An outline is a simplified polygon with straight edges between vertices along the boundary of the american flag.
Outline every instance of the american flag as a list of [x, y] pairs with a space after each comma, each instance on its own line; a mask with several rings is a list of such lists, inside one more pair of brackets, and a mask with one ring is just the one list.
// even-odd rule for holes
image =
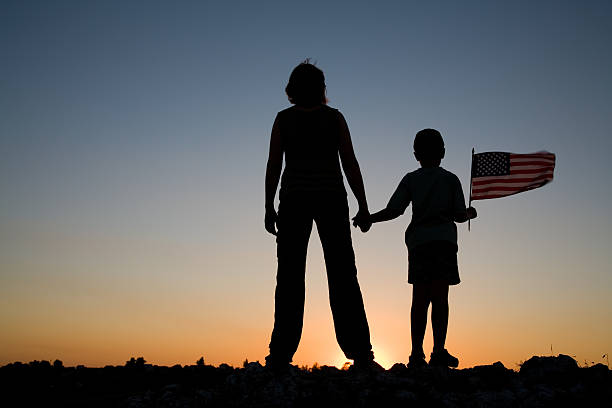
[[497, 198], [506, 196], [540, 187], [553, 180], [553, 175], [555, 164], [555, 155], [548, 152], [542, 152], [527, 154], [517, 154], [502, 152], [486, 152], [473, 155], [471, 175], [471, 200], [479, 200]]

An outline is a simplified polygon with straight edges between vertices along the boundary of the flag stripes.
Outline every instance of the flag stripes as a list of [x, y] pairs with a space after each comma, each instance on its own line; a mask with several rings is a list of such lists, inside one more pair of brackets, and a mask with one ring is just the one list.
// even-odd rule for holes
[[517, 154], [498, 152], [486, 152], [474, 155], [472, 166], [471, 200], [477, 200], [499, 198], [540, 187], [553, 180], [555, 161], [555, 155], [547, 152], [527, 154]]

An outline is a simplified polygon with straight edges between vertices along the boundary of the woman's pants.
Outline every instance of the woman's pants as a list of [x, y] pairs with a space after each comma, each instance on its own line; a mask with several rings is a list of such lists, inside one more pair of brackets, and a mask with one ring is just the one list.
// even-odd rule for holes
[[348, 203], [345, 193], [310, 193], [306, 194], [295, 194], [281, 199], [279, 208], [277, 244], [278, 267], [276, 281], [274, 326], [270, 344], [270, 359], [290, 362], [298, 347], [302, 331], [305, 294], [305, 270], [307, 249], [313, 221], [316, 223], [323, 249], [328, 279], [329, 296], [337, 341], [348, 359], [372, 358], [369, 329], [357, 276], [351, 237]]

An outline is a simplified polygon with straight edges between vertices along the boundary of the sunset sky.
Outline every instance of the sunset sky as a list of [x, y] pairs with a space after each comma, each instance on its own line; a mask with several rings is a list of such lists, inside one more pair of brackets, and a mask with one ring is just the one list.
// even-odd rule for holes
[[[264, 361], [272, 327], [276, 264], [275, 239], [264, 231], [264, 178], [270, 132], [276, 112], [290, 106], [283, 91], [292, 68], [309, 56], [325, 72], [330, 106], [340, 109], [348, 121], [372, 212], [384, 207], [404, 173], [418, 168], [411, 151], [414, 134], [425, 127], [438, 128], [445, 139], [447, 155], [441, 166], [457, 174], [468, 197], [471, 150], [523, 153], [547, 150], [558, 155], [554, 181], [540, 189], [506, 198], [473, 202], [479, 213], [469, 232], [464, 224], [458, 227], [461, 284], [451, 289], [447, 348], [460, 359], [460, 368], [500, 361], [510, 368], [534, 355], [567, 354], [589, 364], [612, 350], [612, 164], [612, 1], [395, 1], [300, 2], [288, 1], [74, 1], [1, 1], [0, 14], [0, 362], [61, 359], [65, 365], [122, 364], [134, 355], [156, 364], [192, 364], [202, 355], [207, 363], [240, 365], [244, 359]], [[412, 291], [407, 278], [407, 253], [402, 236], [410, 220], [410, 208], [401, 218], [352, 235], [375, 356], [384, 367], [407, 361], [410, 351], [409, 311]], [[315, 228], [309, 248], [304, 332], [293, 363], [341, 365], [346, 361], [335, 340], [321, 247]], [[431, 330], [428, 326], [424, 351], [432, 352]], [[351, 214], [358, 208], [350, 195]]]

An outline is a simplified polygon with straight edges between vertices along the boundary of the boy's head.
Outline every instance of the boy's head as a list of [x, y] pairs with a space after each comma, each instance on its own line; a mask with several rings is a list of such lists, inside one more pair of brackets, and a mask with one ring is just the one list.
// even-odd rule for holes
[[437, 130], [428, 128], [417, 132], [414, 141], [414, 153], [416, 158], [422, 165], [427, 164], [432, 164], [439, 165], [440, 161], [444, 158], [445, 152], [444, 142], [442, 136]]

